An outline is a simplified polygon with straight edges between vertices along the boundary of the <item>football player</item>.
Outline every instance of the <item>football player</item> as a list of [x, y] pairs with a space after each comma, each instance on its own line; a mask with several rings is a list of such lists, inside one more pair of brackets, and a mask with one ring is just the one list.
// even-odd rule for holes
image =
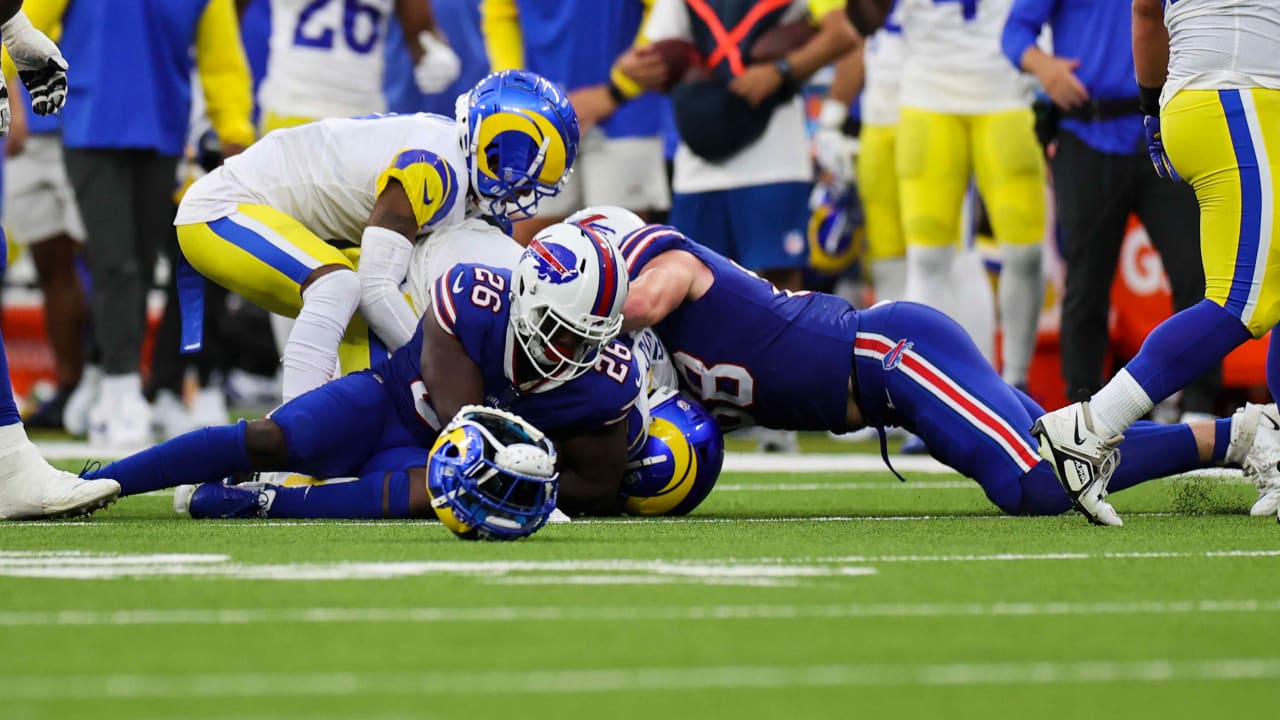
[[[1201, 208], [1201, 243], [1206, 282], [1206, 299], [1166, 320], [1151, 333], [1136, 356], [1092, 398], [1040, 417], [1033, 432], [1040, 437], [1040, 451], [1051, 461], [1080, 510], [1095, 524], [1122, 525], [1121, 520], [1106, 498], [1120, 436], [1158, 403], [1205, 372], [1250, 337], [1262, 337], [1280, 321], [1280, 246], [1273, 214], [1280, 198], [1280, 74], [1280, 5], [1264, 0], [1135, 0], [1133, 7], [1134, 60], [1145, 115], [1148, 150], [1160, 176], [1192, 184]], [[1254, 514], [1272, 514], [1280, 504], [1280, 484], [1275, 477], [1259, 477], [1270, 488], [1253, 508]], [[1267, 363], [1267, 380], [1273, 398], [1280, 397], [1280, 353], [1273, 344]]]
[[[456, 121], [426, 114], [326, 120], [272, 133], [191, 186], [182, 201], [175, 221], [183, 256], [197, 272], [276, 314], [297, 318], [283, 353], [285, 401], [330, 380], [336, 368], [338, 345], [357, 305], [376, 333], [394, 350], [412, 337], [418, 317], [399, 290], [414, 243], [427, 233], [485, 214], [501, 222], [535, 213], [540, 200], [558, 193], [577, 153], [578, 127], [573, 108], [555, 86], [535, 74], [511, 70], [489, 76], [458, 101]], [[180, 277], [179, 294], [184, 300], [184, 348], [198, 348], [199, 282], [186, 291]], [[358, 273], [349, 258], [326, 241], [357, 243], [362, 254]]]
[[[461, 264], [440, 277], [431, 291], [431, 306], [411, 340], [374, 369], [349, 375], [288, 401], [264, 419], [196, 431], [111, 464], [86, 477], [117, 477], [125, 495], [184, 484], [215, 482], [239, 472], [294, 471], [320, 478], [359, 476], [382, 453], [403, 448], [433, 448], [444, 423], [466, 405], [487, 403], [516, 413], [557, 441], [563, 461], [560, 470], [560, 505], [567, 512], [601, 512], [615, 509], [627, 451], [626, 419], [643, 384], [632, 351], [617, 339], [629, 281], [617, 248], [593, 232], [573, 225], [556, 225], [542, 232], [513, 269]], [[395, 502], [407, 512], [429, 513], [430, 498], [417, 496], [405, 476], [393, 488], [385, 483], [352, 483], [313, 487], [302, 501], [338, 508], [361, 502]], [[277, 507], [292, 498], [277, 494]]]
[[462, 65], [457, 55], [440, 36], [430, 0], [364, 0], [355, 3], [338, 0], [271, 0], [271, 33], [266, 73], [259, 94], [261, 134], [326, 118], [348, 117], [387, 112], [387, 102], [383, 92], [384, 69], [387, 61], [386, 42], [393, 12], [403, 31], [404, 44], [414, 65], [414, 80], [423, 93], [441, 92], [457, 77]]
[[899, 0], [894, 16], [901, 25], [906, 54], [900, 81], [900, 118], [897, 128], [896, 159], [907, 259], [908, 282], [913, 298], [938, 308], [949, 307], [946, 294], [962, 204], [972, 176], [988, 209], [1002, 261], [999, 302], [1005, 380], [1025, 385], [1033, 350], [1042, 294], [1041, 241], [1045, 232], [1045, 169], [1035, 132], [1030, 82], [1009, 65], [1001, 50], [1002, 30], [1013, 0]]
[[[827, 294], [782, 291], [668, 226], [646, 226], [627, 235], [621, 247], [634, 282], [624, 311], [626, 330], [652, 326], [674, 359], [682, 387], [706, 404], [725, 430], [756, 424], [772, 428], [845, 432], [864, 426], [901, 426], [922, 437], [934, 457], [978, 482], [992, 502], [1009, 514], [1036, 515], [1065, 513], [1072, 505], [1048, 462], [1041, 459], [1028, 427], [1042, 409], [1029, 397], [1001, 380], [957, 323], [927, 306], [904, 302], [883, 303], [861, 313], [844, 300]], [[1119, 467], [1112, 482], [1117, 489], [1217, 462], [1246, 467], [1256, 478], [1280, 478], [1280, 428], [1275, 409], [1250, 405], [1232, 418], [1189, 426], [1136, 424], [1121, 448], [1128, 461]]]
[[[0, 520], [60, 517], [89, 513], [111, 502], [119, 493], [120, 485], [105, 475], [93, 480], [85, 480], [52, 467], [40, 454], [25, 432], [8, 379], [7, 355], [0, 337], [0, 415]], [[65, 102], [67, 66], [55, 44], [33, 27], [21, 10], [22, 0], [0, 0], [0, 38], [16, 63], [31, 96], [33, 110], [39, 114], [57, 113]], [[9, 114], [7, 86], [0, 75], [0, 136], [8, 133]], [[0, 273], [8, 259], [7, 242], [0, 228]]]

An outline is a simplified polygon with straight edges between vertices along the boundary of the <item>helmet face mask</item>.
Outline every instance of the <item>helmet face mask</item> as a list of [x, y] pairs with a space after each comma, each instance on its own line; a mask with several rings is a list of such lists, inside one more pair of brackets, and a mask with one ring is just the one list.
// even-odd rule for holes
[[524, 71], [509, 70], [493, 74], [480, 81], [472, 90], [458, 98], [455, 112], [468, 162], [471, 186], [489, 214], [498, 218], [520, 219], [533, 216], [541, 199], [557, 195], [566, 181], [576, 156], [579, 134], [577, 117], [564, 95], [555, 85], [535, 74]]
[[628, 291], [625, 267], [617, 248], [587, 228], [562, 223], [546, 228], [535, 237], [515, 267], [510, 317], [516, 342], [535, 371], [544, 379], [564, 382], [582, 375], [596, 365], [600, 351], [620, 334], [623, 320], [621, 312]]
[[498, 409], [466, 405], [441, 433], [431, 453], [427, 475], [428, 492], [438, 516], [448, 528], [462, 539], [511, 540], [528, 536], [543, 526], [555, 506], [558, 479], [554, 446], [541, 432], [517, 416]]

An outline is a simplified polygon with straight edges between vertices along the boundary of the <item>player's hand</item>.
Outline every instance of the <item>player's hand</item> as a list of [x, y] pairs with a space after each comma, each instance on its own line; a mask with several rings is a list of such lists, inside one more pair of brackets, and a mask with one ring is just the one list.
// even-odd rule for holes
[[1037, 76], [1047, 93], [1056, 105], [1067, 110], [1078, 108], [1089, 100], [1088, 91], [1075, 74], [1075, 70], [1080, 66], [1080, 61], [1076, 59], [1049, 57], [1037, 71]]
[[597, 85], [578, 89], [569, 93], [568, 98], [576, 113], [579, 124], [579, 133], [584, 134], [593, 127], [609, 117], [617, 108], [617, 104], [610, 94], [607, 86]]
[[620, 56], [613, 67], [647, 90], [656, 91], [661, 89], [667, 81], [668, 69], [660, 54], [651, 47], [636, 48], [632, 47]]
[[461, 60], [449, 45], [431, 32], [423, 31], [419, 36], [419, 42], [425, 54], [416, 66], [414, 72], [415, 83], [423, 94], [436, 94], [442, 92], [458, 79], [461, 73]]
[[730, 82], [729, 87], [730, 91], [746, 100], [749, 105], [756, 107], [773, 95], [782, 87], [784, 80], [780, 71], [773, 63], [768, 64], [756, 64], [748, 67]]
[[1163, 145], [1160, 120], [1159, 116], [1144, 116], [1144, 127], [1148, 152], [1156, 172], [1160, 177], [1178, 182], [1183, 180], [1174, 167]]
[[30, 93], [33, 112], [42, 115], [57, 113], [65, 103], [67, 92], [67, 63], [56, 45], [43, 33], [33, 27], [23, 14], [19, 14], [4, 25], [3, 40], [19, 72], [20, 78]]
[[819, 168], [830, 175], [835, 184], [846, 187], [856, 179], [855, 163], [860, 147], [858, 139], [844, 134], [841, 130], [833, 128], [819, 128], [813, 136], [814, 152]]

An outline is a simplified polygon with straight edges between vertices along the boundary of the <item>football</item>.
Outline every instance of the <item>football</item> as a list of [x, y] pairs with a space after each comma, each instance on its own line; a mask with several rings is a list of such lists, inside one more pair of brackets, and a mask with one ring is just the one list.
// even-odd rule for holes
[[662, 89], [664, 93], [686, 79], [694, 79], [689, 77], [690, 70], [701, 67], [703, 60], [695, 45], [688, 41], [680, 39], [666, 39], [654, 43], [649, 47], [659, 54], [667, 68], [667, 80]]
[[750, 60], [757, 63], [777, 61], [792, 51], [806, 44], [818, 31], [808, 22], [803, 20], [779, 25], [761, 34], [752, 45], [749, 52]]

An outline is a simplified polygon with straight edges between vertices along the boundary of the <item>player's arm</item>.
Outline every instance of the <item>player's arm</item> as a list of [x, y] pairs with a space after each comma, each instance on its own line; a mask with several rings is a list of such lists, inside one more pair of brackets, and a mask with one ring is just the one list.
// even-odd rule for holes
[[627, 441], [626, 422], [619, 420], [603, 427], [597, 431], [557, 441], [560, 464], [560, 476], [557, 506], [569, 515], [619, 515], [622, 511], [620, 493], [627, 455]]
[[851, 24], [863, 37], [867, 37], [883, 27], [892, 9], [895, 0], [848, 0], [846, 7], [846, 15]]
[[492, 72], [510, 69], [523, 69], [525, 65], [524, 47], [516, 0], [481, 0], [481, 29]]
[[804, 83], [813, 73], [855, 49], [859, 43], [859, 35], [844, 12], [840, 12], [839, 3], [834, 3], [829, 0], [811, 0], [811, 4], [829, 9], [820, 15], [814, 14], [818, 19], [818, 32], [806, 44], [787, 54], [783, 61], [752, 64], [730, 82], [729, 89], [755, 107], [779, 91], [786, 84], [798, 86]]
[[196, 66], [205, 96], [210, 122], [221, 143], [223, 157], [235, 155], [253, 142], [255, 135], [251, 118], [253, 105], [251, 76], [240, 36], [237, 9], [233, 0], [210, 0], [201, 17], [197, 29], [195, 45]]
[[657, 89], [665, 83], [667, 78], [667, 68], [659, 54], [650, 47], [646, 32], [649, 18], [656, 0], [641, 0], [644, 10], [639, 30], [630, 47], [614, 61], [608, 83], [579, 88], [569, 93], [568, 98], [574, 107], [583, 132], [606, 119], [628, 102], [643, 93], [645, 89]]
[[357, 271], [361, 281], [360, 311], [378, 336], [392, 349], [402, 346], [411, 339], [418, 317], [399, 288], [407, 273], [413, 244], [421, 229], [432, 226], [447, 216], [458, 200], [458, 181], [454, 171], [442, 158], [427, 150], [403, 150], [380, 176], [375, 189], [376, 199], [361, 239], [361, 257]]
[[1081, 63], [1078, 59], [1057, 57], [1040, 49], [1037, 44], [1037, 39], [1044, 24], [1048, 21], [1053, 10], [1054, 0], [1016, 0], [1005, 25], [1002, 37], [1002, 50], [1013, 65], [1023, 71], [1035, 75], [1055, 104], [1066, 109], [1077, 108], [1089, 99], [1088, 91], [1074, 73]]
[[623, 311], [624, 317], [623, 332], [629, 332], [655, 325], [685, 301], [698, 299], [715, 280], [709, 268], [690, 253], [680, 250], [669, 250], [648, 263], [643, 271], [631, 282]]
[[440, 32], [430, 0], [396, 0], [396, 11], [402, 30], [405, 43], [415, 67], [414, 78], [419, 90], [426, 94], [440, 93], [456, 80], [461, 72], [461, 61]]
[[[422, 350], [420, 356], [420, 373], [429, 395], [431, 404], [443, 424], [455, 416], [465, 404], [484, 404], [483, 379], [479, 367], [466, 351], [460, 340], [454, 336], [451, 330], [443, 326], [437, 312], [426, 312], [422, 319], [423, 335]], [[442, 301], [433, 296], [433, 303]]]
[[817, 120], [817, 129], [813, 136], [814, 154], [820, 168], [830, 174], [834, 180], [842, 184], [852, 182], [855, 174], [854, 168], [859, 146], [857, 138], [846, 135], [844, 129], [851, 103], [861, 90], [865, 80], [864, 45], [860, 43], [858, 47], [835, 63], [833, 81], [820, 107]]
[[1153, 110], [1158, 108], [1159, 93], [1167, 78], [1169, 55], [1169, 37], [1164, 21], [1161, 0], [1133, 0], [1132, 11], [1132, 39], [1136, 78], [1143, 96], [1144, 110]]

